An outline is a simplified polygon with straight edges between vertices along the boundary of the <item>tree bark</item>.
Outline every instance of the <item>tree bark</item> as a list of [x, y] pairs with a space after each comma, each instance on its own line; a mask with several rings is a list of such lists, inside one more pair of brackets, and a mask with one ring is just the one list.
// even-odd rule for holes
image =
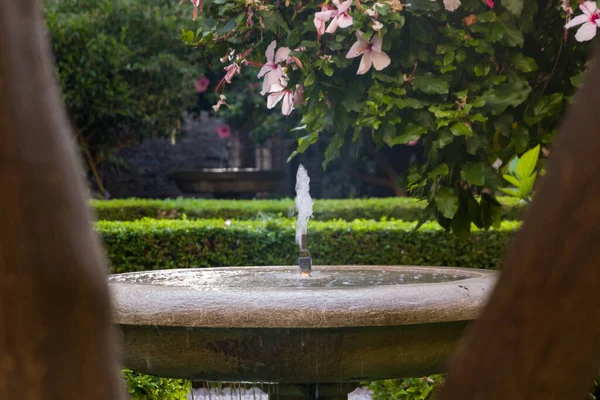
[[576, 103], [569, 111], [553, 147], [548, 173], [542, 181], [524, 222], [502, 263], [502, 276], [481, 317], [474, 323], [453, 361], [448, 379], [437, 400], [506, 400], [549, 400], [584, 399], [600, 366], [600, 247], [600, 112], [600, 59], [596, 59], [588, 73], [584, 84], [577, 95]]
[[99, 240], [91, 226], [91, 217], [86, 200], [82, 168], [76, 157], [72, 134], [53, 77], [53, 68], [38, 3], [34, 0], [10, 0], [0, 2], [0, 174], [2, 185], [0, 189], [0, 399], [113, 400], [123, 399], [114, 332], [111, 322], [111, 309], [105, 275], [107, 271]]

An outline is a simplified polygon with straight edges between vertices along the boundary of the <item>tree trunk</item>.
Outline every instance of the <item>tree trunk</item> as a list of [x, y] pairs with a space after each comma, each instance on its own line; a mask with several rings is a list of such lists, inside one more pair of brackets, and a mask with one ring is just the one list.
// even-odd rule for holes
[[576, 103], [569, 111], [553, 148], [548, 173], [542, 181], [522, 227], [502, 263], [502, 276], [482, 315], [471, 328], [454, 360], [446, 383], [437, 400], [501, 400], [521, 400], [584, 399], [600, 366], [600, 241], [600, 112], [600, 60], [596, 58], [577, 97]]
[[75, 155], [73, 137], [53, 79], [53, 68], [38, 3], [34, 0], [0, 1], [0, 174], [2, 185], [0, 189], [0, 399], [113, 400], [123, 399], [118, 369], [116, 345], [111, 319], [111, 310], [105, 274], [107, 270], [99, 241], [90, 224], [91, 216], [85, 199], [82, 168]]

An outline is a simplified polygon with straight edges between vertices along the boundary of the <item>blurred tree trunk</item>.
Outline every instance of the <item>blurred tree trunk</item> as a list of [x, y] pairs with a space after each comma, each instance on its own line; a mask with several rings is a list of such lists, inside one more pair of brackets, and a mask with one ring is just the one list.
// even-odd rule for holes
[[596, 58], [554, 144], [548, 173], [541, 183], [521, 229], [503, 260], [501, 278], [484, 312], [471, 328], [453, 362], [448, 379], [436, 400], [549, 400], [584, 399], [600, 366], [600, 215], [600, 90], [600, 60]]
[[90, 224], [91, 216], [85, 199], [82, 169], [76, 158], [73, 137], [53, 79], [53, 68], [38, 3], [34, 0], [0, 1], [0, 174], [2, 185], [0, 189], [0, 399], [114, 400], [123, 399], [114, 332], [111, 323], [111, 310], [105, 277], [106, 267], [99, 241]]

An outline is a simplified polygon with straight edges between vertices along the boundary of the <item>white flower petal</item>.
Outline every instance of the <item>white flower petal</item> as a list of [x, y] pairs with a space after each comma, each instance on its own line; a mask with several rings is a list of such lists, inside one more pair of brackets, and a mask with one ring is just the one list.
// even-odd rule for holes
[[596, 36], [596, 31], [598, 26], [594, 23], [590, 22], [586, 22], [580, 27], [575, 36], [575, 39], [580, 42], [588, 41], [592, 39]]
[[276, 42], [275, 40], [271, 42], [266, 51], [265, 55], [267, 60], [267, 64], [269, 63], [273, 63], [274, 61], [274, 55], [276, 46]]
[[580, 15], [578, 16], [573, 18], [569, 23], [564, 26], [568, 29], [575, 26], [580, 25], [589, 21], [589, 17], [586, 15]]
[[261, 78], [273, 70], [270, 64], [266, 64], [262, 66], [258, 74], [257, 75], [258, 78]]
[[270, 109], [274, 108], [283, 98], [285, 94], [285, 90], [284, 92], [283, 90], [278, 92], [272, 93], [268, 96], [267, 101], [267, 108]]
[[338, 18], [338, 24], [340, 28], [346, 28], [352, 25], [353, 24], [353, 20], [351, 16], [346, 13], [342, 13], [344, 14], [340, 14]]
[[452, 12], [459, 8], [461, 4], [461, 1], [459, 0], [444, 0], [444, 6], [447, 11], [451, 11]]
[[338, 22], [339, 16], [335, 16], [327, 28], [325, 32], [330, 34], [335, 33], [338, 27]]
[[328, 11], [323, 11], [315, 13], [315, 18], [321, 21], [327, 22], [328, 21], [334, 16], [337, 15], [337, 11], [335, 10], [326, 10]]
[[340, 13], [345, 12], [350, 8], [352, 1], [353, 0], [347, 0], [344, 2], [340, 4], [341, 3], [337, 2], [334, 0], [334, 2], [336, 5]]
[[286, 47], [282, 47], [277, 50], [277, 51], [275, 55], [275, 60], [274, 58], [275, 63], [279, 63], [285, 61], [288, 57], [290, 52], [291, 52], [290, 48]]
[[390, 58], [386, 53], [382, 52], [372, 52], [371, 57], [374, 68], [378, 71], [379, 71], [387, 67], [391, 63], [391, 59]]
[[282, 113], [287, 116], [291, 114], [291, 113], [294, 108], [294, 97], [290, 90], [286, 91], [283, 97], [282, 109]]
[[359, 56], [365, 52], [367, 49], [368, 51], [369, 46], [368, 42], [364, 40], [359, 40], [352, 45], [348, 52], [346, 56], [347, 59], [355, 58]]
[[264, 78], [262, 88], [261, 95], [266, 95], [264, 94], [282, 90], [284, 88], [282, 80], [284, 76], [283, 69], [277, 69], [275, 70], [271, 70]]
[[358, 75], [362, 75], [366, 73], [370, 68], [372, 64], [372, 62], [371, 58], [372, 52], [370, 51], [365, 51], [362, 56], [357, 74]]
[[317, 30], [318, 35], [321, 36], [324, 34], [326, 26], [326, 22], [319, 19], [315, 16], [314, 20], [313, 21], [315, 26]]
[[597, 9], [597, 5], [595, 1], [586, 1], [582, 4], [581, 4], [579, 8], [587, 15], [590, 16], [594, 14]]
[[371, 41], [372, 47], [373, 52], [380, 53], [382, 50], [382, 38], [378, 36], [375, 36]]

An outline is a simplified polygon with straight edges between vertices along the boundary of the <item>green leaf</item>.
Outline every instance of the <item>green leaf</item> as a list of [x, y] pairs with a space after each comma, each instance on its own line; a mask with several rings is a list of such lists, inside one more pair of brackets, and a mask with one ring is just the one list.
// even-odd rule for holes
[[438, 209], [442, 214], [445, 218], [452, 219], [456, 213], [458, 209], [459, 205], [459, 200], [455, 193], [451, 189], [446, 187], [442, 187], [437, 193], [435, 197], [435, 202]]
[[512, 24], [508, 23], [504, 24], [505, 32], [504, 37], [504, 42], [510, 47], [523, 47], [524, 43], [524, 39], [523, 32]]
[[485, 177], [484, 173], [485, 171], [485, 167], [483, 163], [476, 163], [472, 164], [468, 164], [463, 167], [461, 171], [461, 177], [470, 184], [475, 185], [482, 186], [485, 182]]
[[466, 60], [467, 56], [467, 54], [465, 50], [463, 49], [461, 49], [456, 52], [456, 54], [455, 59], [457, 63], [461, 63]]
[[482, 219], [483, 227], [486, 229], [492, 226], [499, 228], [501, 223], [502, 207], [500, 203], [491, 195], [483, 193], [481, 197], [480, 208], [481, 206]]
[[521, 183], [519, 187], [518, 187], [520, 191], [522, 199], [523, 198], [528, 198], [531, 193], [537, 177], [537, 172], [536, 172], [531, 175], [525, 178], [520, 181]]
[[447, 66], [440, 68], [440, 72], [443, 74], [445, 74], [449, 72], [455, 71], [457, 68], [457, 67], [453, 65], [448, 65], [450, 66]]
[[450, 51], [445, 54], [443, 61], [444, 66], [447, 66], [453, 63], [455, 58], [455, 53], [454, 51]]
[[477, 114], [471, 114], [469, 117], [470, 121], [475, 122], [485, 122], [489, 119], [480, 113], [475, 113]]
[[499, 115], [505, 112], [509, 106], [516, 107], [523, 103], [529, 95], [531, 88], [526, 81], [519, 81], [502, 84], [493, 89], [490, 89], [481, 95], [481, 99], [486, 102], [486, 108], [494, 115]]
[[306, 79], [304, 81], [304, 86], [306, 87], [311, 86], [314, 84], [315, 80], [315, 74], [311, 72], [311, 73], [307, 75]]
[[[434, 39], [437, 35], [435, 30], [427, 18], [421, 18], [412, 18], [409, 24], [409, 28], [411, 36], [417, 41], [424, 43], [433, 43]], [[411, 1], [412, 9], [416, 9], [415, 4]], [[433, 3], [428, 0], [425, 0], [425, 2], [429, 2], [429, 4], [433, 4], [438, 5], [435, 3]]]
[[517, 188], [521, 187], [520, 186], [520, 182], [517, 178], [512, 175], [505, 174], [504, 173], [503, 178]]
[[517, 166], [519, 161], [519, 157], [515, 157], [509, 162], [508, 167], [508, 172], [511, 174], [516, 176], [517, 174]]
[[519, 178], [521, 180], [528, 177], [534, 173], [539, 157], [540, 149], [540, 145], [537, 145], [536, 147], [528, 151], [521, 156], [518, 162], [516, 171]]
[[519, 189], [515, 188], [499, 188], [499, 190], [513, 197], [520, 198], [521, 198], [521, 193]]
[[525, 151], [529, 143], [529, 131], [522, 123], [515, 128], [511, 130], [511, 142], [515, 147], [516, 151], [519, 153]]
[[428, 75], [416, 76], [412, 84], [414, 89], [422, 92], [428, 94], [448, 94], [449, 90], [448, 84], [443, 78], [430, 74], [426, 74]]
[[236, 20], [232, 18], [218, 30], [218, 33], [221, 34], [225, 34], [230, 32], [237, 26], [237, 22]]
[[281, 29], [288, 34], [290, 31], [288, 25], [279, 12], [275, 11], [271, 12], [264, 10], [257, 13], [262, 19], [265, 29], [274, 33], [278, 35], [278, 30]]
[[528, 73], [531, 72], [536, 71], [538, 68], [537, 62], [533, 58], [525, 56], [521, 53], [516, 53], [511, 56], [510, 61], [511, 63], [517, 70]]
[[339, 151], [342, 146], [344, 142], [344, 134], [336, 134], [331, 141], [327, 148], [325, 152], [325, 159], [322, 164], [323, 169], [326, 170], [328, 164], [333, 160], [339, 157]]
[[287, 162], [289, 162], [297, 155], [305, 152], [310, 146], [316, 142], [319, 136], [319, 131], [316, 131], [308, 135], [302, 137], [298, 139], [298, 148], [288, 157]]
[[450, 128], [451, 133], [455, 136], [465, 136], [469, 137], [473, 135], [473, 132], [471, 128], [463, 123], [459, 122], [454, 123]]
[[468, 240], [470, 236], [471, 226], [471, 219], [469, 215], [468, 209], [468, 205], [463, 203], [459, 208], [459, 210], [453, 219], [451, 223], [452, 231], [459, 239], [464, 240]]
[[474, 71], [476, 76], [478, 77], [485, 76], [490, 72], [491, 66], [490, 62], [486, 59], [484, 59], [474, 67]]
[[394, 102], [399, 109], [410, 108], [417, 109], [421, 109], [425, 107], [425, 104], [419, 100], [414, 98], [404, 97], [405, 98], [400, 98], [395, 100], [395, 102]]
[[555, 93], [553, 94], [544, 96], [538, 101], [534, 107], [534, 115], [543, 117], [553, 115], [561, 111], [561, 109], [564, 97], [562, 93]]
[[396, 129], [392, 126], [394, 132], [388, 136], [387, 130], [384, 136], [384, 141], [391, 147], [395, 145], [402, 144], [407, 144], [412, 141], [417, 140], [421, 137], [422, 134], [426, 132], [426, 130], [424, 127], [417, 125], [413, 123], [408, 123], [404, 129], [403, 133], [398, 136], [392, 136], [396, 133]]
[[440, 176], [447, 176], [449, 173], [449, 168], [447, 164], [444, 163], [439, 165], [435, 168], [429, 173], [429, 179], [434, 179]]
[[490, 11], [485, 12], [478, 15], [477, 20], [480, 22], [484, 23], [488, 23], [493, 21], [496, 19], [496, 15], [494, 11], [490, 10]]
[[468, 214], [471, 219], [475, 225], [479, 228], [483, 228], [482, 214], [480, 205], [474, 197], [471, 192], [467, 192], [467, 202]]
[[505, 8], [514, 15], [518, 17], [521, 16], [523, 9], [523, 0], [502, 0], [502, 6]]
[[333, 76], [334, 72], [333, 68], [327, 63], [324, 63], [322, 67], [323, 71], [326, 75], [330, 77]]
[[453, 142], [454, 138], [454, 136], [450, 131], [446, 130], [444, 130], [439, 136], [438, 141], [437, 139], [438, 145], [440, 149], [445, 147]]
[[436, 2], [432, 2], [429, 0], [414, 0], [416, 1], [411, 1], [411, 9], [413, 10], [422, 11], [438, 11], [441, 9], [440, 5]]
[[570, 81], [571, 83], [574, 87], [579, 88], [583, 83], [585, 75], [585, 71], [583, 71], [570, 78]]
[[436, 54], [446, 54], [449, 52], [454, 51], [457, 47], [458, 46], [454, 43], [441, 43], [443, 44], [439, 44], [436, 48]]

